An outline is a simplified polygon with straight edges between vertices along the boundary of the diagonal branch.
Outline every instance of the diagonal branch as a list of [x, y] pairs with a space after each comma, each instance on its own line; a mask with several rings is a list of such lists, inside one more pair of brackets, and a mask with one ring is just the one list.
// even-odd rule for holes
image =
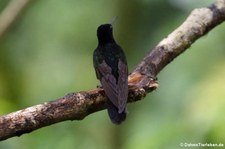
[[31, 1], [29, 0], [11, 0], [8, 5], [3, 11], [0, 15], [0, 37], [3, 36], [3, 35], [16, 19], [19, 15], [24, 9], [28, 4]]
[[[143, 60], [132, 73], [129, 77], [129, 97], [128, 102], [133, 102], [141, 99], [145, 97], [147, 93], [157, 88], [158, 84], [155, 80], [156, 75], [168, 64], [176, 57], [186, 50], [189, 47], [199, 38], [207, 33], [216, 26], [223, 22], [225, 19], [225, 0], [217, 0], [217, 2], [206, 8], [195, 9], [189, 16], [182, 25], [160, 42]], [[37, 105], [18, 111], [0, 117], [0, 141], [15, 136], [19, 136], [25, 133], [28, 133], [37, 129], [43, 127], [56, 123], [68, 120], [81, 120], [92, 113], [105, 109], [105, 94], [103, 90], [99, 88], [88, 91], [83, 91], [69, 94], [56, 100]]]

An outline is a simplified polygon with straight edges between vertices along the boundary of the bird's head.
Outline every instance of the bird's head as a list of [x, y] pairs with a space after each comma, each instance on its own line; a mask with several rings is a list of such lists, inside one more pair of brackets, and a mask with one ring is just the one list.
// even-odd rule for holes
[[100, 25], [97, 30], [97, 35], [99, 43], [102, 44], [110, 42], [114, 42], [113, 34], [112, 30], [113, 31], [112, 25], [110, 24], [102, 24], [104, 25]]

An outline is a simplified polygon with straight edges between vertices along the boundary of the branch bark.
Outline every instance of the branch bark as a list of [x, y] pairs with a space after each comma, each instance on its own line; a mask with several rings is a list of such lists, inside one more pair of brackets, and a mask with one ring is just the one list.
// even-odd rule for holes
[[[157, 88], [158, 84], [155, 80], [157, 74], [176, 57], [186, 50], [189, 47], [199, 38], [207, 33], [225, 20], [225, 0], [218, 0], [213, 4], [206, 8], [194, 9], [184, 23], [164, 39], [146, 56], [129, 77], [129, 97], [128, 102], [133, 102], [141, 99], [145, 97], [147, 93]], [[75, 93], [71, 93], [61, 98], [52, 101], [37, 105], [18, 111], [5, 115], [0, 117], [0, 141], [15, 136], [19, 136], [25, 133], [28, 133], [37, 129], [43, 127], [56, 123], [68, 120], [81, 120], [92, 113], [105, 109], [105, 94], [103, 90], [98, 88], [88, 91], [83, 91]]]

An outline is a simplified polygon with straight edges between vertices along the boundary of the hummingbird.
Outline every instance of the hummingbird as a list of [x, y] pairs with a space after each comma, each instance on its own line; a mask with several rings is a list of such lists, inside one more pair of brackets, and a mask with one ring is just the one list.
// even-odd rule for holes
[[109, 116], [113, 124], [119, 124], [123, 122], [126, 118], [128, 93], [128, 70], [126, 57], [122, 49], [116, 42], [114, 39], [113, 34], [113, 29], [112, 24], [103, 24], [98, 27], [97, 32], [98, 41], [98, 45], [94, 52], [93, 57], [93, 62], [96, 74], [98, 80], [100, 80], [101, 85], [104, 90], [107, 97], [106, 102], [106, 106], [108, 113]]

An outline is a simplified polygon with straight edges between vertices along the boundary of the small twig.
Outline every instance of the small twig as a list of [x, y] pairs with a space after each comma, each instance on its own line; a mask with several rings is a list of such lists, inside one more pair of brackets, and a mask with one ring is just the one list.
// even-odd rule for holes
[[[217, 0], [217, 2], [207, 8], [195, 9], [189, 16], [184, 23], [173, 32], [166, 38], [159, 43], [143, 60], [129, 77], [129, 97], [128, 101], [131, 102], [144, 98], [147, 93], [157, 88], [158, 84], [155, 80], [156, 75], [168, 64], [176, 57], [186, 50], [189, 47], [199, 38], [205, 34], [225, 20], [225, 0]], [[69, 94], [57, 100], [34, 106], [0, 117], [0, 140], [4, 140], [11, 137], [21, 135], [55, 123], [67, 120], [80, 120], [84, 118], [88, 115], [97, 111], [104, 109], [105, 95], [103, 90], [99, 88], [93, 90]]]
[[0, 37], [2, 37], [2, 36], [11, 25], [16, 19], [18, 15], [22, 12], [25, 7], [30, 1], [31, 0], [11, 0], [10, 2], [0, 15]]

